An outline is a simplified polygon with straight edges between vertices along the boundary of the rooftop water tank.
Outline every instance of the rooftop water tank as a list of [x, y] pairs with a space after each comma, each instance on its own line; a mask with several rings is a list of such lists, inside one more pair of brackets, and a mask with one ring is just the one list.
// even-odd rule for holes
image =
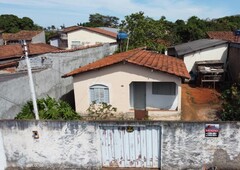
[[117, 35], [117, 39], [127, 39], [128, 38], [128, 34], [124, 32], [119, 32]]
[[240, 36], [240, 30], [236, 30], [235, 33], [236, 36]]

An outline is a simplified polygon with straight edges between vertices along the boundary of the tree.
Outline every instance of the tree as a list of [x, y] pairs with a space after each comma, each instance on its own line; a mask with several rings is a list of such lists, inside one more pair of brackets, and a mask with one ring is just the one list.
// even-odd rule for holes
[[157, 40], [162, 39], [166, 33], [166, 30], [163, 23], [161, 19], [159, 20], [155, 20], [149, 17], [145, 16], [144, 17], [144, 12], [137, 12], [139, 13], [134, 13], [128, 16], [125, 16], [125, 18], [120, 25], [121, 30], [129, 34], [129, 49], [140, 47], [147, 46], [147, 48], [155, 50], [160, 51], [164, 48], [162, 45], [157, 42]]
[[15, 33], [21, 30], [38, 30], [43, 28], [35, 24], [34, 23], [31, 19], [27, 17], [19, 18], [17, 16], [8, 14], [3, 14], [5, 15], [0, 15], [0, 30], [4, 30], [4, 32], [9, 33]]
[[118, 18], [114, 16], [103, 15], [98, 13], [94, 13], [96, 14], [90, 14], [89, 18], [89, 22], [77, 24], [79, 25], [89, 27], [111, 27], [115, 28], [119, 26], [118, 25], [119, 18]]
[[[37, 100], [37, 104], [39, 112], [39, 117], [40, 119], [63, 120], [79, 120], [81, 117], [73, 110], [69, 104], [61, 100], [57, 101], [57, 100], [48, 96], [47, 98], [42, 98]], [[22, 108], [20, 112], [15, 118], [16, 119], [34, 119], [35, 117], [33, 110], [33, 105], [32, 101], [28, 101]]]
[[219, 115], [221, 120], [226, 121], [240, 121], [240, 84], [238, 83], [236, 84], [234, 84], [229, 88], [222, 93], [222, 100], [223, 98], [222, 108], [223, 108]]

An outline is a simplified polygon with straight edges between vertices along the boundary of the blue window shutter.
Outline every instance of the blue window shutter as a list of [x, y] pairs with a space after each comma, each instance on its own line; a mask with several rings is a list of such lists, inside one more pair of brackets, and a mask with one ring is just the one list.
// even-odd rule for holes
[[96, 101], [96, 103], [105, 102], [105, 103], [109, 103], [109, 90], [107, 86], [99, 84], [95, 84], [97, 85], [92, 85], [90, 88], [90, 98], [91, 102]]
[[91, 103], [96, 100], [95, 97], [95, 93], [94, 88], [90, 88], [90, 99]]
[[104, 88], [104, 101], [105, 103], [109, 103], [109, 89], [108, 88]]

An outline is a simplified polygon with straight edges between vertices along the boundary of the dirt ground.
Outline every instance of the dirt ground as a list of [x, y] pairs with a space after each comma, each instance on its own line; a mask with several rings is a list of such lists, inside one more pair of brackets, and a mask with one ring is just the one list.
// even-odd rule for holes
[[194, 86], [187, 84], [182, 84], [182, 113], [181, 120], [188, 121], [210, 121], [217, 120], [216, 112], [220, 109], [221, 109], [221, 104], [220, 93], [216, 90], [212, 88], [203, 88]]

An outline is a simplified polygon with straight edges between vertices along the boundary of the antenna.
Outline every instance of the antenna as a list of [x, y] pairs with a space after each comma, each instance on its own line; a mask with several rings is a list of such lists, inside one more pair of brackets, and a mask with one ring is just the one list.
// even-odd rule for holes
[[31, 93], [33, 103], [35, 118], [37, 120], [39, 120], [39, 115], [37, 105], [35, 92], [33, 80], [32, 75], [31, 67], [30, 62], [28, 56], [28, 48], [25, 40], [22, 40], [21, 42], [24, 54], [25, 54], [25, 58], [27, 66], [28, 74], [29, 78], [29, 82]]

